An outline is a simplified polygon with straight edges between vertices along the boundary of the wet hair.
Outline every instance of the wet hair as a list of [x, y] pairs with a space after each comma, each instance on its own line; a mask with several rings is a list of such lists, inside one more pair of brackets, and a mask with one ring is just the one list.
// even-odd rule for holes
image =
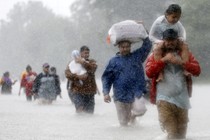
[[126, 40], [122, 40], [124, 41], [120, 41], [118, 44], [118, 46], [120, 46], [124, 43], [129, 43], [127, 44], [131, 45], [131, 42]]
[[9, 71], [6, 71], [3, 75], [4, 77], [9, 76]]
[[56, 72], [56, 68], [55, 67], [51, 67], [50, 70], [52, 72]]
[[29, 65], [27, 65], [26, 68], [26, 70], [32, 70], [31, 66]]
[[44, 63], [42, 67], [45, 68], [49, 68], [51, 66], [47, 63]]
[[127, 40], [122, 40], [124, 41], [121, 41], [117, 44], [127, 43], [131, 44], [131, 42]]
[[168, 29], [164, 31], [163, 34], [163, 39], [166, 40], [173, 40], [178, 38], [178, 34], [177, 31], [176, 31], [173, 29]]
[[90, 51], [89, 47], [84, 45], [84, 47], [83, 45], [80, 49], [80, 52], [86, 51]]
[[170, 6], [166, 9], [165, 14], [166, 15], [170, 15], [176, 13], [177, 13], [181, 14], [182, 12], [181, 7], [177, 4], [173, 4], [169, 5]]

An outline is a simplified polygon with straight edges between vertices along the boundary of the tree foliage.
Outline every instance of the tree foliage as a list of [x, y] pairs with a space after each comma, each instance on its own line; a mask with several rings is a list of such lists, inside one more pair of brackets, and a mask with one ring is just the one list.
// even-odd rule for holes
[[108, 0], [104, 1], [100, 0], [78, 0], [71, 8], [73, 15], [74, 20], [78, 22], [79, 27], [85, 26], [84, 34], [82, 34], [82, 39], [90, 41], [89, 44], [93, 45], [95, 50], [99, 43], [100, 46], [96, 52], [102, 52], [100, 56], [104, 56], [104, 61], [101, 62], [105, 64], [116, 51], [113, 47], [106, 48], [107, 44], [106, 44], [105, 40], [108, 30], [111, 26], [113, 24], [120, 21], [128, 19], [139, 20], [143, 20], [148, 30], [149, 30], [152, 24], [156, 18], [164, 13], [169, 4], [174, 3], [178, 3], [182, 8], [183, 12], [182, 16], [181, 21], [185, 27], [187, 32], [187, 42], [189, 45], [191, 50], [199, 61], [202, 69], [202, 73], [199, 79], [204, 78], [207, 80], [206, 76], [210, 77], [210, 73], [208, 73], [208, 69], [210, 69], [209, 62], [206, 60], [209, 60], [209, 44], [208, 40], [210, 36], [210, 32], [208, 30], [210, 25], [208, 24], [210, 18], [208, 15], [210, 2], [207, 0], [202, 1], [190, 0], [168, 1], [154, 1], [140, 0], [142, 1], [134, 0], [129, 1], [125, 0]]
[[[142, 1], [136, 0], [129, 0], [131, 1], [124, 0], [118, 1], [120, 0], [105, 0], [107, 1], [99, 0], [77, 0], [71, 7], [72, 17], [78, 26], [78, 31], [82, 34], [81, 39], [85, 44], [89, 45], [94, 52], [97, 52], [94, 57], [98, 60], [100, 65], [99, 70], [103, 70], [104, 66], [112, 56], [116, 53], [117, 49], [111, 45], [106, 43], [106, 39], [109, 29], [114, 23], [129, 19], [133, 20], [142, 21], [144, 22], [148, 31], [153, 21], [160, 15], [164, 14], [164, 10], [168, 4], [168, 1], [160, 2], [156, 1], [140, 0]], [[104, 59], [101, 59], [102, 55]]]
[[[70, 48], [72, 42], [75, 38], [75, 35], [71, 32], [74, 30], [71, 22], [66, 18], [62, 18], [57, 16], [49, 9], [43, 6], [42, 2], [30, 2], [26, 3], [17, 3], [13, 8], [8, 14], [8, 21], [2, 21], [0, 30], [1, 52], [3, 55], [0, 56], [2, 60], [5, 60], [0, 62], [6, 69], [4, 70], [9, 70], [20, 75], [21, 71], [25, 70], [25, 65], [29, 64], [38, 71], [41, 71], [41, 67], [44, 62], [48, 62], [52, 65], [63, 69], [58, 69], [58, 72], [62, 72], [68, 62], [69, 57], [65, 56], [70, 56], [68, 51]], [[8, 57], [5, 59], [4, 57]]]
[[41, 66], [45, 61], [57, 67], [59, 74], [63, 73], [66, 66], [70, 58], [70, 54], [72, 50], [81, 48], [80, 46], [85, 45], [89, 46], [91, 50], [91, 57], [95, 58], [98, 62], [98, 76], [100, 76], [102, 71], [110, 58], [119, 50], [117, 48], [111, 45], [107, 44], [106, 40], [107, 34], [109, 29], [114, 23], [129, 19], [134, 20], [143, 21], [147, 29], [149, 30], [152, 24], [157, 17], [164, 14], [166, 8], [172, 3], [179, 3], [183, 11], [181, 21], [185, 27], [187, 32], [187, 41], [192, 51], [201, 64], [202, 68], [202, 74], [200, 77], [209, 80], [210, 74], [208, 71], [210, 68], [208, 60], [209, 60], [209, 44], [208, 40], [210, 37], [209, 27], [210, 17], [208, 16], [210, 3], [208, 0], [199, 1], [193, 0], [167, 0], [159, 1], [137, 0], [77, 0], [70, 7], [71, 17], [61, 17], [53, 13], [53, 11], [43, 5], [42, 2], [35, 1], [23, 2], [18, 2], [8, 14], [8, 20], [0, 20], [0, 50], [2, 54], [0, 56], [1, 60], [6, 60], [0, 62], [1, 67], [0, 71], [2, 74], [5, 70], [9, 70], [19, 76], [21, 72], [27, 64], [31, 64], [37, 71], [41, 71]]
[[202, 69], [202, 72], [199, 78], [200, 79], [202, 79], [202, 81], [209, 81], [210, 79], [210, 74], [209, 72], [210, 68], [210, 64], [208, 60], [210, 60], [210, 41], [209, 43], [210, 33], [209, 31], [210, 27], [210, 18], [208, 14], [210, 11], [209, 7], [210, 5], [210, 1], [208, 0], [197, 1], [195, 0], [185, 0], [187, 1], [182, 1], [181, 0], [180, 5], [182, 5], [183, 13], [182, 21], [186, 29], [187, 35], [187, 41], [189, 45], [190, 50], [194, 53], [196, 57], [199, 61]]

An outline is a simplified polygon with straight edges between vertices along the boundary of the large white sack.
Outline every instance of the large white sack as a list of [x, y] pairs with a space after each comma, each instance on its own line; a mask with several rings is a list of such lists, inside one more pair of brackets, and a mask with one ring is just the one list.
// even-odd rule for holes
[[136, 22], [136, 21], [131, 20], [127, 20], [115, 24], [109, 29], [108, 34], [110, 38], [110, 40], [113, 45], [117, 45], [120, 41], [126, 40], [132, 42], [130, 43], [135, 43], [141, 41], [141, 40], [146, 38], [148, 35], [143, 25]]

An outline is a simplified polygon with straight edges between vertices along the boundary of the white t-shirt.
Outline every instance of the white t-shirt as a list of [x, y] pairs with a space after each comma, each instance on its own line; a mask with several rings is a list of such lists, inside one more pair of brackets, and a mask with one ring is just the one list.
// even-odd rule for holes
[[179, 20], [178, 22], [174, 24], [170, 24], [165, 17], [165, 15], [161, 15], [163, 16], [158, 17], [154, 22], [149, 33], [149, 37], [150, 39], [153, 43], [157, 43], [162, 42], [163, 36], [163, 32], [168, 29], [173, 29], [178, 32], [178, 36], [181, 40], [185, 41], [186, 39], [186, 33], [185, 29]]

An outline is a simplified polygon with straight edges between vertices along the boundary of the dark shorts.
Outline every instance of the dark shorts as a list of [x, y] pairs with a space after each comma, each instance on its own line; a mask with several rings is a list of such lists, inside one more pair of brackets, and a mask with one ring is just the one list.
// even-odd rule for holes
[[94, 113], [95, 100], [94, 96], [96, 95], [88, 95], [80, 94], [76, 93], [78, 94], [74, 94], [73, 98], [75, 106], [77, 112], [79, 112], [92, 113], [90, 114]]

